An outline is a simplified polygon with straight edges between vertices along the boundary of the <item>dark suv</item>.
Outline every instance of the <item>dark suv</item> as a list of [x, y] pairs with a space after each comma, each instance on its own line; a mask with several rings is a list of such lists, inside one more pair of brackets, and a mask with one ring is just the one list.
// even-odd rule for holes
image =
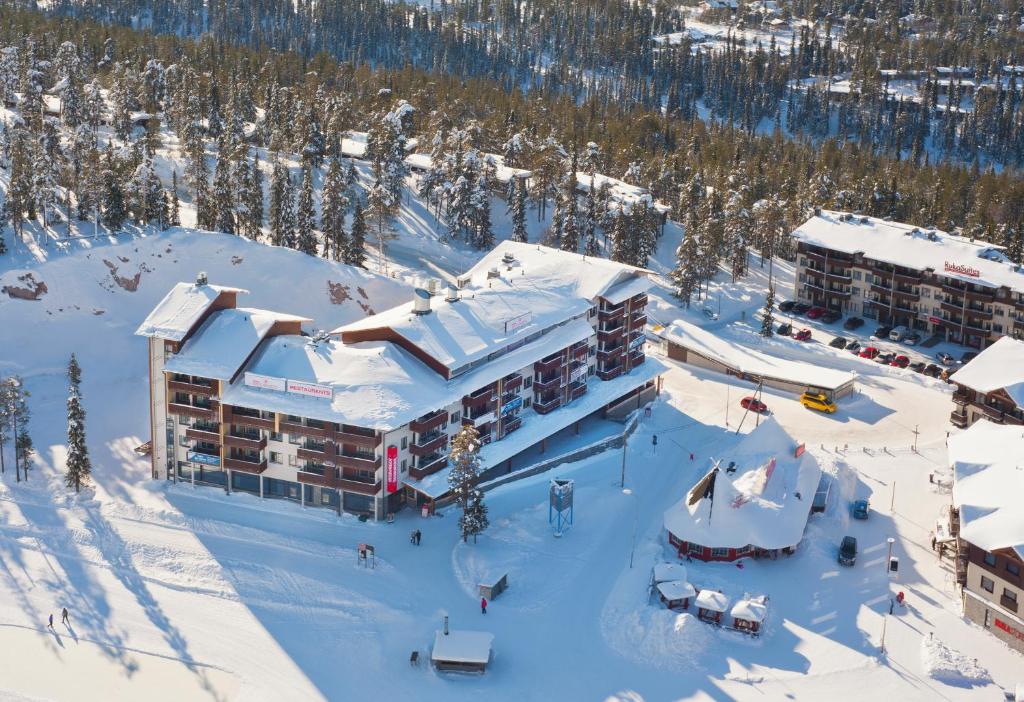
[[855, 563], [857, 554], [857, 541], [855, 537], [849, 536], [845, 536], [842, 540], [839, 550], [838, 557], [838, 564], [852, 567]]

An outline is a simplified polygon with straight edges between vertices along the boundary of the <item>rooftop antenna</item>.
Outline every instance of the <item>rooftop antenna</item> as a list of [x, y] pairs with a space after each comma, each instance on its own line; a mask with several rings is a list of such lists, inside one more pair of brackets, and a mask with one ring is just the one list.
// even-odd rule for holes
[[204, 286], [208, 284], [208, 277], [206, 271], [201, 271], [197, 274], [196, 281], [196, 286], [199, 287]]

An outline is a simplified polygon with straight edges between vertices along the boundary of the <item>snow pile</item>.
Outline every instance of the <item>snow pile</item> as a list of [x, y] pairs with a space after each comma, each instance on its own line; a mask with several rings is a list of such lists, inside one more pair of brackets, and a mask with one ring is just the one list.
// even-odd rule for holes
[[701, 659], [707, 649], [712, 643], [712, 629], [698, 620], [694, 615], [687, 612], [679, 613], [651, 606], [625, 613], [615, 622], [614, 627], [605, 626], [605, 638], [614, 650], [626, 658], [655, 667], [669, 669], [681, 669], [690, 667]]
[[977, 659], [969, 657], [949, 647], [937, 639], [927, 638], [922, 641], [921, 651], [923, 668], [931, 677], [947, 684], [960, 686], [975, 685], [986, 685], [991, 682], [991, 678], [987, 670], [978, 663]]

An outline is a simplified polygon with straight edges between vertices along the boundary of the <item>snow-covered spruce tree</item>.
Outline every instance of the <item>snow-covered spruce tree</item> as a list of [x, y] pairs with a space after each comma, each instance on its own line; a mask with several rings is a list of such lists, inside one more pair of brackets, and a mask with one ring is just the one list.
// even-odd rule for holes
[[13, 436], [11, 425], [12, 425], [12, 419], [13, 401], [11, 395], [14, 388], [7, 378], [0, 377], [0, 474], [5, 473], [5, 450], [7, 442], [11, 440]]
[[102, 198], [103, 220], [104, 224], [111, 229], [116, 231], [120, 229], [127, 215], [127, 211], [124, 194], [118, 173], [112, 146], [108, 144], [103, 160], [101, 177], [102, 181]]
[[304, 168], [298, 199], [296, 213], [296, 248], [300, 251], [309, 255], [316, 255], [318, 238], [315, 230], [316, 216], [313, 195], [312, 173], [310, 168]]
[[676, 251], [676, 266], [671, 275], [675, 290], [675, 296], [682, 301], [689, 308], [692, 296], [698, 283], [699, 245], [697, 218], [694, 210], [688, 210], [687, 221], [682, 241]]
[[571, 159], [567, 162], [559, 184], [559, 196], [560, 206], [559, 210], [560, 220], [558, 227], [560, 248], [566, 251], [575, 252], [579, 251], [580, 231], [576, 193], [576, 180], [577, 158], [574, 151]]
[[362, 205], [357, 201], [354, 212], [351, 231], [344, 254], [344, 262], [347, 264], [365, 268], [365, 247], [366, 225]]
[[[32, 442], [27, 430], [30, 414], [27, 402], [29, 394], [20, 377], [16, 376], [10, 376], [3, 381], [4, 388], [2, 398], [6, 405], [5, 414], [9, 422], [10, 434], [14, 441], [16, 478], [19, 483], [22, 478], [22, 469], [27, 470], [31, 462]], [[24, 478], [27, 480], [27, 472]]]
[[88, 483], [91, 473], [91, 464], [86, 443], [85, 422], [86, 413], [83, 406], [80, 387], [81, 377], [81, 369], [73, 353], [68, 366], [69, 392], [67, 403], [68, 430], [68, 450], [66, 463], [65, 482], [66, 486], [75, 488], [76, 493], [80, 492], [81, 486]]
[[340, 162], [337, 157], [332, 157], [329, 161], [323, 184], [321, 204], [321, 216], [320, 220], [324, 246], [323, 253], [324, 257], [339, 261], [343, 259], [346, 237], [344, 229], [344, 221], [348, 207], [347, 192]]
[[512, 225], [511, 240], [524, 243], [528, 241], [528, 235], [525, 223], [526, 217], [526, 196], [527, 196], [525, 179], [516, 177], [510, 183], [509, 215]]
[[584, 253], [589, 256], [599, 256], [600, 250], [596, 232], [598, 215], [597, 210], [597, 202], [593, 175], [590, 180], [590, 186], [587, 193], [586, 204], [582, 214], [582, 219], [581, 234], [583, 241], [584, 249]]
[[490, 213], [490, 200], [484, 176], [480, 175], [477, 180], [471, 197], [473, 214], [472, 216], [473, 222], [472, 226], [473, 230], [472, 239], [473, 246], [480, 250], [488, 250], [493, 248], [495, 240]]
[[483, 504], [483, 492], [479, 490], [480, 472], [479, 452], [480, 444], [478, 432], [472, 425], [467, 424], [454, 436], [449, 454], [450, 471], [448, 477], [448, 482], [455, 504], [463, 511], [458, 523], [465, 543], [471, 535], [475, 537], [487, 527], [486, 508]]
[[275, 154], [269, 191], [268, 216], [268, 222], [271, 244], [278, 246], [287, 246], [292, 234], [288, 227], [291, 192], [289, 178], [287, 170]]
[[771, 285], [767, 291], [765, 303], [762, 316], [762, 325], [760, 334], [765, 337], [770, 337], [773, 335], [774, 315], [774, 289]]
[[263, 179], [258, 152], [254, 152], [251, 166], [249, 170], [250, 176], [245, 196], [247, 217], [248, 219], [247, 236], [253, 240], [259, 240], [261, 236], [264, 217], [264, 196]]
[[235, 203], [231, 180], [230, 162], [224, 144], [222, 143], [215, 166], [211, 205], [213, 217], [213, 230], [230, 234], [236, 233], [235, 210]]
[[178, 194], [178, 185], [177, 170], [172, 170], [172, 181], [170, 193], [170, 198], [168, 218], [168, 226], [180, 226], [180, 204]]

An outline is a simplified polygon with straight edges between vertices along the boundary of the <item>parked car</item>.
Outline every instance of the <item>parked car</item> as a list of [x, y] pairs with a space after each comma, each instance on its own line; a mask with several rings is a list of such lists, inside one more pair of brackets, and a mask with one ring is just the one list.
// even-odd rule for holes
[[908, 328], [903, 325], [898, 325], [889, 332], [888, 338], [892, 341], [899, 342], [903, 340], [909, 332]]
[[835, 412], [837, 408], [836, 404], [827, 398], [827, 396], [821, 393], [804, 392], [801, 396], [800, 401], [805, 408], [812, 409], [831, 414]]
[[837, 321], [842, 317], [841, 313], [835, 310], [827, 310], [821, 317], [821, 321], [827, 324], [831, 324]]
[[896, 355], [894, 359], [890, 363], [890, 365], [901, 368], [906, 368], [909, 366], [910, 362], [909, 358], [905, 355]]
[[871, 338], [877, 340], [888, 340], [892, 327], [885, 325], [880, 325], [872, 335]]
[[852, 508], [852, 514], [855, 519], [861, 520], [865, 520], [868, 518], [869, 510], [869, 505], [868, 500], [863, 499], [854, 501]]
[[777, 333], [782, 336], [790, 336], [792, 333], [792, 325], [788, 323], [781, 323], [777, 329]]
[[807, 341], [811, 340], [812, 336], [810, 329], [803, 328], [793, 334], [793, 338], [799, 341]]
[[762, 413], [767, 412], [768, 408], [765, 403], [751, 396], [747, 396], [740, 400], [740, 404], [744, 408], [757, 413]]
[[859, 353], [860, 358], [873, 359], [879, 355], [880, 351], [875, 347], [871, 346], [867, 346], [862, 349]]
[[921, 336], [919, 332], [913, 331], [904, 337], [903, 341], [905, 344], [913, 346], [914, 345], [921, 341]]
[[718, 320], [719, 316], [717, 312], [708, 307], [703, 307], [702, 312], [706, 318], [713, 321]]
[[848, 342], [846, 338], [836, 336], [829, 344], [829, 346], [839, 349], [846, 349]]
[[779, 311], [784, 313], [788, 313], [792, 311], [796, 303], [792, 300], [785, 300], [780, 303], [778, 307]]
[[811, 308], [810, 304], [802, 302], [798, 302], [793, 306], [792, 310], [793, 314], [799, 315], [803, 315], [805, 313]]
[[850, 317], [845, 321], [843, 325], [844, 329], [852, 331], [857, 329], [864, 325], [864, 319], [857, 317]]
[[895, 358], [896, 354], [892, 352], [880, 352], [873, 360], [877, 363], [887, 365], [891, 364]]
[[918, 361], [910, 364], [909, 367], [912, 371], [919, 373], [923, 373], [926, 368], [926, 363], [922, 361]]
[[964, 353], [961, 357], [960, 361], [962, 364], [966, 364], [975, 358], [979, 353], [974, 351], [969, 351]]
[[817, 319], [827, 312], [826, 308], [818, 306], [813, 306], [815, 307], [810, 308], [806, 313], [807, 318], [812, 319]]
[[859, 342], [855, 340], [852, 340], [847, 343], [846, 350], [857, 355], [861, 349], [861, 346]]
[[855, 537], [849, 536], [844, 536], [840, 545], [837, 560], [840, 565], [852, 566], [856, 563], [857, 549], [857, 541]]
[[938, 352], [935, 356], [936, 360], [941, 364], [945, 366], [953, 366], [956, 362], [954, 358], [951, 354], [944, 352]]
[[943, 370], [942, 368], [933, 363], [929, 363], [926, 367], [923, 372], [926, 375], [933, 377], [938, 377], [942, 374]]

